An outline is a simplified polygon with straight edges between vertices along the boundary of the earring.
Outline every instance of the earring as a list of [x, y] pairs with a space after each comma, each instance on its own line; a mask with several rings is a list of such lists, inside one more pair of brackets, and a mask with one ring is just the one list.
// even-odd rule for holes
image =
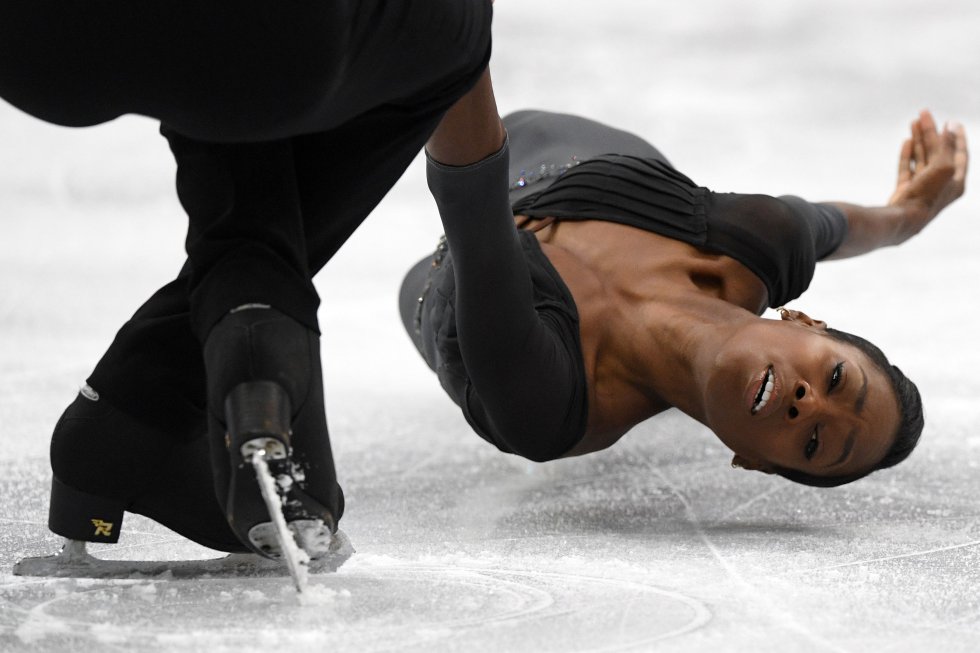
[[790, 313], [789, 309], [782, 306], [775, 308], [783, 320], [789, 319]]
[[733, 459], [731, 463], [731, 467], [734, 469], [744, 469], [743, 465], [737, 462]]

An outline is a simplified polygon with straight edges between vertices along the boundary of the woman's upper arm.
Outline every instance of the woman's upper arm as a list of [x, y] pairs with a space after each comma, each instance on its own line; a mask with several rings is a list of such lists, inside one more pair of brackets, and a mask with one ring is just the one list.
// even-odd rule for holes
[[822, 260], [832, 255], [844, 241], [848, 233], [848, 223], [845, 213], [838, 207], [829, 203], [813, 203], [794, 196], [782, 196], [777, 198], [789, 207], [795, 218], [806, 224], [812, 239], [816, 260]]

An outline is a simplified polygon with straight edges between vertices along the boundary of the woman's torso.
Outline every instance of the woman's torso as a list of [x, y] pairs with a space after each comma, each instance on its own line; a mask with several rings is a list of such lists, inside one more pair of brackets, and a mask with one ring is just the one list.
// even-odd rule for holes
[[[709, 312], [750, 310], [753, 314], [800, 296], [811, 280], [816, 260], [834, 250], [847, 227], [842, 214], [790, 197], [713, 193], [676, 170], [656, 148], [635, 136], [580, 117], [527, 110], [503, 118], [511, 140], [508, 175], [511, 214], [533, 218], [526, 228], [553, 218], [558, 223], [537, 233], [521, 230], [515, 258], [514, 243], [503, 237], [488, 243], [464, 238], [470, 214], [462, 209], [442, 216], [449, 234], [452, 225], [463, 255], [450, 244], [445, 264], [431, 267], [432, 289], [420, 305], [419, 349], [476, 432], [502, 450], [540, 461], [606, 448], [638, 422], [666, 409], [670, 378], [665, 359], [685, 336], [692, 303]], [[483, 274], [493, 257], [468, 258], [467, 247], [486, 253], [499, 248], [511, 267], [525, 259], [536, 321], [527, 319], [523, 302], [508, 309], [504, 301], [489, 302], [496, 308], [462, 334], [456, 324], [456, 276], [466, 276], [478, 291], [458, 300], [486, 306], [489, 292], [496, 299], [524, 294], [526, 288], [511, 274]], [[490, 378], [504, 370], [513, 376], [509, 383]], [[501, 352], [506, 344], [509, 357], [487, 356], [486, 351]], [[466, 342], [470, 355], [465, 362], [460, 348]]]
[[[758, 314], [766, 308], [768, 295], [765, 284], [743, 264], [726, 255], [708, 251], [662, 235], [615, 222], [588, 219], [584, 221], [556, 221], [536, 232], [541, 248], [571, 292], [579, 315], [580, 338], [588, 388], [588, 420], [584, 438], [568, 454], [575, 455], [609, 447], [636, 424], [672, 406], [646, 388], [636, 387], [622, 371], [630, 363], [631, 347], [620, 346], [650, 330], [657, 330], [676, 305], [699, 295], [724, 302]], [[533, 230], [542, 221], [533, 219], [524, 226]], [[656, 359], [650, 360], [656, 375]]]

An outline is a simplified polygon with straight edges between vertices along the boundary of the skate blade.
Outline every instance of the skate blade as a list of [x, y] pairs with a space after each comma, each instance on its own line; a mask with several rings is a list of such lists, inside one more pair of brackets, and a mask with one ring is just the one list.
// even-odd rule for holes
[[282, 499], [279, 494], [276, 482], [270, 472], [266, 459], [266, 449], [259, 449], [250, 455], [250, 461], [253, 465], [261, 494], [268, 510], [271, 522], [258, 524], [249, 531], [248, 538], [260, 551], [270, 556], [279, 555], [286, 564], [297, 592], [302, 595], [307, 588], [310, 557], [297, 543], [285, 520], [282, 510]]
[[[281, 562], [250, 553], [233, 553], [220, 558], [199, 560], [163, 561], [145, 560], [141, 561], [111, 560], [97, 558], [87, 553], [84, 541], [67, 540], [61, 553], [49, 556], [24, 558], [13, 565], [13, 574], [19, 576], [62, 578], [114, 579], [143, 579], [159, 577], [178, 579], [227, 578], [259, 578], [282, 577], [288, 575], [288, 570]], [[335, 572], [356, 552], [343, 531], [338, 531], [334, 536], [330, 554], [310, 563], [309, 572], [315, 574]]]
[[24, 576], [67, 578], [117, 579], [157, 577], [163, 576], [175, 578], [204, 578], [282, 576], [283, 570], [281, 565], [254, 554], [230, 554], [222, 558], [180, 561], [143, 561], [107, 560], [94, 557], [86, 552], [84, 541], [67, 540], [60, 554], [48, 556], [23, 558], [13, 566], [13, 575]]
[[[175, 579], [266, 578], [288, 576], [288, 569], [278, 560], [273, 560], [251, 553], [233, 553], [220, 558], [200, 560], [164, 561], [144, 560], [140, 561], [112, 560], [97, 558], [85, 552], [84, 542], [67, 540], [61, 553], [49, 556], [24, 558], [13, 565], [13, 575], [20, 576], [61, 578], [114, 579], [126, 579], [171, 578]], [[315, 574], [336, 572], [355, 552], [348, 538], [341, 530], [334, 535], [330, 554], [310, 563], [309, 572]]]

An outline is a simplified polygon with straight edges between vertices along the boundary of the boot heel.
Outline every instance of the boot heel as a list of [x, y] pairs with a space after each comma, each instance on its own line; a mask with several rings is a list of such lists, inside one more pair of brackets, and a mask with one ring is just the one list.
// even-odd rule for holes
[[224, 408], [227, 427], [227, 444], [234, 458], [240, 455], [247, 460], [251, 452], [259, 448], [267, 448], [272, 458], [286, 458], [290, 434], [291, 412], [290, 400], [284, 389], [276, 383], [267, 381], [253, 381], [239, 384], [227, 395]]
[[66, 538], [88, 542], [117, 543], [122, 525], [125, 504], [120, 501], [86, 493], [75, 489], [53, 477], [49, 513], [48, 527], [53, 532]]

